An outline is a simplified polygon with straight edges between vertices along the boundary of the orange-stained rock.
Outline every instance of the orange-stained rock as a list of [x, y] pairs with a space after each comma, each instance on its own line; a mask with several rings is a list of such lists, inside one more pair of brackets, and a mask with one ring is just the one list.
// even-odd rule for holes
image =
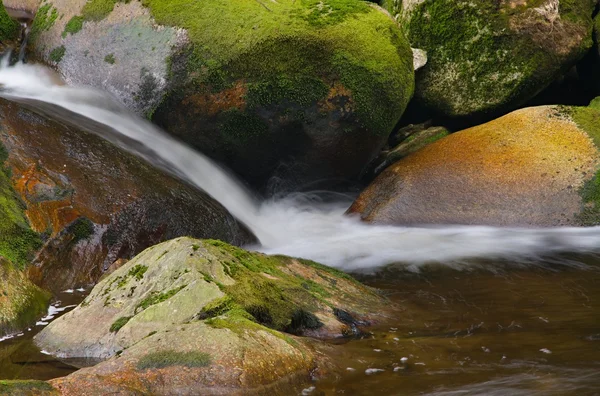
[[2, 100], [0, 104], [0, 141], [9, 153], [5, 164], [11, 171], [13, 186], [25, 205], [25, 213], [33, 229], [44, 236], [45, 242], [29, 270], [30, 278], [44, 287], [59, 290], [96, 282], [107, 268], [118, 259], [129, 259], [147, 247], [167, 239], [183, 235], [191, 235], [221, 239], [237, 244], [253, 241], [253, 237], [220, 205], [205, 194], [153, 168], [144, 162], [96, 136], [65, 126], [29, 111], [19, 105]]
[[363, 192], [349, 210], [350, 213], [359, 213], [363, 220], [379, 223], [408, 224], [474, 224], [508, 226], [557, 226], [586, 224], [600, 220], [593, 213], [596, 204], [589, 192], [593, 186], [588, 183], [596, 174], [600, 158], [599, 151], [593, 140], [599, 138], [594, 126], [600, 117], [600, 113], [592, 108], [567, 108], [544, 106], [519, 110], [491, 122], [456, 133], [434, 143], [390, 166]]

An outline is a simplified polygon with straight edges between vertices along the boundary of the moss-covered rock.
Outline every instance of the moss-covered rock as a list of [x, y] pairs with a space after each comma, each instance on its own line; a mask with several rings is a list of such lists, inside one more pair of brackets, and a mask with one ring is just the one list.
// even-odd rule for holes
[[[63, 17], [37, 35], [33, 43], [36, 52], [59, 69], [68, 81], [99, 86], [112, 92], [131, 108], [150, 117], [169, 131], [216, 159], [223, 162], [257, 186], [278, 171], [295, 176], [299, 182], [331, 177], [355, 177], [376, 154], [400, 117], [412, 95], [414, 86], [413, 56], [407, 41], [394, 20], [372, 3], [355, 0], [285, 0], [274, 2], [235, 0], [203, 1], [177, 0], [145, 0], [141, 3], [110, 0], [49, 0], [43, 5], [36, 20], [47, 21], [55, 8]], [[59, 61], [51, 59], [52, 51], [63, 46], [66, 50]]]
[[[2, 158], [7, 168], [6, 173], [0, 172], [0, 255], [23, 267], [34, 257], [31, 252], [41, 247], [28, 271], [30, 277], [36, 284], [57, 291], [97, 282], [102, 272], [120, 258], [128, 259], [155, 243], [183, 235], [218, 238], [237, 244], [252, 243], [255, 238], [220, 205], [205, 194], [172, 177], [168, 176], [99, 137], [58, 123], [29, 111], [16, 104], [1, 100], [0, 105], [0, 141], [7, 150]], [[43, 245], [39, 233], [45, 237]]]
[[52, 383], [63, 391], [91, 386], [95, 391], [112, 386], [113, 391], [125, 389], [129, 386], [141, 386], [138, 390], [152, 394], [170, 394], [180, 387], [190, 394], [200, 394], [229, 386], [232, 392], [286, 382], [297, 375], [306, 380], [319, 361], [310, 341], [293, 336], [297, 334], [330, 337], [352, 334], [356, 327], [383, 318], [388, 309], [384, 299], [343, 273], [312, 262], [280, 256], [268, 256], [243, 250], [219, 241], [180, 238], [149, 248], [99, 283], [79, 307], [53, 322], [35, 337], [36, 343], [50, 353], [64, 357], [99, 357], [111, 359], [92, 368], [79, 371], [64, 379]]
[[0, 3], [0, 46], [4, 46], [17, 38], [19, 31], [19, 24], [15, 20], [11, 19], [2, 3]]
[[600, 224], [600, 183], [597, 174], [600, 162], [600, 110], [596, 100], [589, 107], [569, 107], [547, 106], [528, 108], [516, 111], [494, 121], [450, 135], [397, 162], [385, 170], [359, 197], [350, 209], [350, 213], [359, 213], [364, 220], [380, 223], [411, 224], [469, 224], [515, 226], [572, 226]]
[[411, 1], [388, 0], [385, 5], [405, 27], [412, 46], [426, 50], [428, 54], [428, 64], [417, 73], [415, 97], [420, 103], [447, 116], [492, 115], [511, 110], [536, 94], [576, 63], [592, 45], [592, 18], [595, 0], [505, 0], [499, 1], [477, 0], [437, 0]]

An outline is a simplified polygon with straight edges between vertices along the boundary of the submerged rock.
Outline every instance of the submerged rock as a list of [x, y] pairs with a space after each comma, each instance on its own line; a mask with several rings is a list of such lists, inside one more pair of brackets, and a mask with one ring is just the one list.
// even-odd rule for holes
[[592, 44], [592, 18], [596, 1], [592, 0], [564, 1], [552, 0], [505, 0], [499, 1], [477, 0], [425, 0], [411, 1], [385, 0], [385, 5], [405, 27], [412, 46], [427, 50], [429, 62], [417, 73], [415, 97], [420, 103], [440, 113], [450, 116], [466, 116], [485, 113], [494, 114], [511, 110], [534, 96], [583, 57]]
[[450, 135], [397, 162], [388, 168], [362, 193], [349, 210], [367, 221], [390, 224], [469, 224], [511, 226], [559, 226], [600, 224], [600, 184], [597, 173], [600, 161], [598, 146], [600, 139], [600, 108], [594, 102], [588, 107], [542, 106], [519, 110], [491, 122]]
[[306, 382], [310, 372], [322, 364], [323, 358], [315, 349], [318, 343], [295, 335], [334, 337], [353, 332], [350, 326], [383, 318], [386, 302], [373, 291], [340, 272], [305, 260], [247, 252], [219, 241], [179, 238], [149, 248], [99, 283], [79, 307], [56, 320], [35, 337], [35, 341], [43, 349], [60, 357], [98, 357], [110, 359], [91, 368], [81, 370], [65, 378], [53, 380], [52, 384], [65, 394], [77, 394], [78, 390], [91, 389], [95, 392], [119, 392], [134, 388], [139, 392], [153, 394], [236, 394], [258, 389], [287, 389], [296, 377]]
[[330, 177], [357, 177], [369, 161], [374, 158], [404, 111], [414, 89], [413, 54], [397, 23], [378, 7], [368, 2], [349, 0], [302, 1], [284, 0], [275, 2], [228, 0], [211, 1], [161, 0], [122, 2], [106, 2], [107, 6], [95, 7], [85, 0], [43, 2], [34, 23], [33, 48], [36, 54], [56, 67], [69, 83], [93, 85], [110, 91], [131, 109], [146, 115], [175, 135], [231, 168], [259, 188], [273, 175], [282, 175], [293, 183], [302, 183]]
[[[158, 171], [142, 161], [96, 136], [52, 121], [27, 110], [19, 105], [2, 100], [0, 104], [0, 141], [8, 152], [4, 164], [10, 171], [12, 184], [24, 206], [23, 210], [33, 230], [20, 239], [38, 241], [31, 250], [41, 249], [29, 270], [30, 277], [38, 284], [57, 291], [95, 282], [112, 263], [121, 258], [128, 259], [153, 244], [182, 235], [219, 238], [235, 244], [254, 242], [255, 238], [220, 205], [204, 193]], [[7, 241], [15, 246], [24, 246], [12, 235]], [[18, 258], [25, 265], [28, 261], [22, 252]], [[0, 255], [4, 241], [0, 236]], [[43, 247], [39, 236], [38, 232], [44, 239]], [[22, 223], [27, 226], [24, 216]], [[6, 256], [14, 261], [15, 257]]]

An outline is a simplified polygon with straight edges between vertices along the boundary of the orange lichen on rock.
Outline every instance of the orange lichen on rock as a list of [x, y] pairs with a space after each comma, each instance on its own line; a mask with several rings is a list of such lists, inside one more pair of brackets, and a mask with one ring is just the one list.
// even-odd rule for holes
[[246, 84], [242, 81], [238, 81], [230, 88], [215, 93], [209, 92], [192, 95], [183, 100], [183, 104], [187, 106], [192, 105], [192, 107], [196, 113], [202, 113], [210, 117], [215, 116], [220, 113], [227, 110], [234, 109], [245, 110], [246, 106], [246, 99], [245, 99], [248, 89]]
[[599, 163], [599, 154], [590, 137], [568, 118], [560, 116], [556, 107], [544, 106], [519, 110], [493, 121], [449, 136], [432, 144], [389, 167], [360, 196], [348, 211], [361, 214], [364, 220], [385, 223], [414, 224], [477, 224], [515, 226], [552, 226], [577, 224], [576, 218], [582, 208], [582, 200], [578, 192], [585, 182], [592, 178]]

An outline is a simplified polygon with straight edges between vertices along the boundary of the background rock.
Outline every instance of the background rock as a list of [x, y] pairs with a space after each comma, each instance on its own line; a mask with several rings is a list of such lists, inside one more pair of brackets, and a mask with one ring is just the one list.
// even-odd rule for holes
[[152, 0], [141, 2], [106, 2], [100, 13], [84, 0], [53, 0], [42, 4], [34, 25], [32, 48], [39, 57], [55, 66], [68, 83], [94, 85], [113, 93], [130, 108], [151, 118], [170, 132], [231, 168], [256, 187], [264, 187], [269, 178], [276, 175], [286, 180], [289, 188], [324, 178], [356, 178], [368, 162], [374, 158], [406, 107], [414, 88], [413, 57], [410, 47], [394, 20], [376, 6], [351, 0], [252, 2], [238, 0], [232, 1], [201, 2]]
[[220, 205], [205, 194], [155, 169], [97, 136], [52, 121], [27, 110], [17, 104], [0, 101], [0, 139], [9, 153], [5, 163], [10, 170], [13, 185], [25, 207], [25, 213], [34, 231], [43, 234], [46, 241], [34, 261], [35, 266], [29, 268], [30, 275], [38, 284], [56, 291], [96, 282], [103, 272], [118, 258], [130, 258], [149, 246], [167, 239], [183, 235], [218, 238], [237, 244], [253, 242], [255, 238]]
[[443, 115], [455, 117], [463, 117], [484, 114], [488, 117], [512, 110], [534, 96], [576, 63], [592, 45], [592, 17], [596, 1], [590, 0], [573, 1], [539, 0], [518, 1], [514, 0], [490, 1], [421, 0], [404, 2], [389, 1], [385, 4], [406, 28], [412, 46], [426, 50], [428, 54], [428, 64], [417, 73], [415, 97], [421, 104]]
[[407, 224], [473, 224], [507, 226], [558, 226], [595, 225], [600, 223], [600, 212], [597, 171], [600, 157], [598, 152], [600, 111], [592, 105], [588, 107], [541, 106], [519, 110], [486, 124], [452, 134], [399, 161], [385, 170], [359, 197], [348, 212], [359, 213], [364, 220], [380, 223]]

